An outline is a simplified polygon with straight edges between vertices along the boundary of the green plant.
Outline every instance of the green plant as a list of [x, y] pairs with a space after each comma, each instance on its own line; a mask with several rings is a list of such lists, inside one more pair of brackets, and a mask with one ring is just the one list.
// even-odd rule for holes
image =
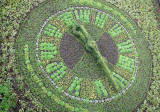
[[2, 100], [0, 104], [0, 110], [4, 112], [8, 112], [9, 109], [16, 106], [16, 102], [17, 98], [16, 100], [16, 95], [12, 93], [11, 92], [8, 87], [1, 84], [0, 85], [0, 99]]

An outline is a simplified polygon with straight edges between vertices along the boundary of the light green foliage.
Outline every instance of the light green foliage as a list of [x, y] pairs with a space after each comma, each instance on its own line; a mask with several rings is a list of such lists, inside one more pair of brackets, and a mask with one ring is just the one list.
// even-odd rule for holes
[[[81, 21], [87, 24], [91, 23], [90, 22], [90, 17], [91, 11], [87, 9], [79, 9], [81, 10], [76, 10], [74, 11], [75, 17], [76, 19]], [[80, 14], [79, 15], [79, 13], [80, 13]]]
[[51, 78], [55, 81], [59, 81], [62, 77], [63, 79], [63, 77], [66, 73], [66, 71], [67, 67], [65, 66], [63, 62], [58, 62], [60, 63], [55, 62], [54, 63], [48, 64], [46, 67], [47, 74], [48, 72], [49, 74], [53, 73], [51, 76]]
[[80, 83], [82, 82], [82, 78], [75, 77], [75, 78], [68, 90], [70, 91], [68, 92], [73, 92], [74, 89], [75, 91], [75, 96], [79, 96], [80, 92]]
[[83, 14], [83, 10], [81, 8], [80, 13], [80, 19], [82, 22], [84, 18]]
[[112, 76], [115, 82], [117, 83], [119, 87], [124, 88], [127, 84], [128, 86], [128, 81], [126, 80], [118, 74], [117, 74], [114, 72], [112, 72]]
[[84, 10], [84, 22], [88, 24], [90, 23], [90, 14], [91, 14], [90, 10]]
[[50, 43], [41, 43], [40, 46], [40, 50], [56, 50], [57, 48], [57, 47]]
[[95, 88], [96, 86], [96, 90], [97, 92], [99, 97], [103, 96], [101, 95], [103, 94], [106, 98], [108, 96], [108, 92], [107, 91], [102, 83], [102, 81], [100, 80], [98, 80], [94, 82]]
[[123, 27], [118, 24], [115, 24], [112, 28], [108, 30], [108, 34], [109, 33], [111, 37], [115, 37], [122, 33], [124, 30], [125, 29], [121, 28]]
[[49, 91], [47, 94], [48, 96], [52, 96], [52, 92]]
[[80, 19], [78, 10], [74, 10], [75, 17], [77, 20]]
[[81, 9], [79, 10], [74, 10], [75, 17], [76, 19], [81, 21], [87, 24], [91, 23], [90, 22], [90, 19], [91, 11], [87, 9]]
[[130, 58], [122, 55], [120, 55], [119, 58], [117, 66], [118, 66], [130, 72], [133, 72], [135, 67], [135, 59]]
[[51, 24], [48, 24], [45, 28], [44, 34], [48, 36], [58, 38], [62, 38], [63, 36], [63, 35], [59, 29]]
[[75, 112], [79, 112], [79, 108], [75, 108]]
[[57, 46], [53, 45], [55, 44], [47, 43], [41, 43], [40, 46], [39, 50], [40, 49], [41, 50], [40, 55], [40, 59], [43, 60], [49, 60], [55, 57], [57, 54], [58, 53]]
[[67, 11], [69, 12], [66, 12], [62, 14], [59, 16], [60, 20], [62, 20], [68, 27], [74, 25], [75, 23], [75, 21], [72, 11]]
[[44, 85], [41, 81], [39, 84], [40, 87], [43, 87]]
[[[57, 63], [55, 62], [50, 64], [49, 63], [46, 67], [46, 70], [49, 74], [55, 70], [57, 70], [57, 66], [56, 68]], [[54, 67], [54, 68], [53, 69], [53, 67]]]
[[133, 45], [131, 41], [132, 40], [128, 40], [126, 41], [121, 43], [117, 45], [120, 53], [126, 53], [133, 52], [135, 50]]
[[106, 22], [107, 22], [108, 18], [108, 16], [107, 16], [103, 13], [98, 12], [95, 20], [95, 25], [96, 25], [101, 28], [103, 29]]
[[29, 56], [29, 49], [28, 45], [25, 45], [24, 51], [25, 55], [25, 63], [28, 64], [30, 63]]

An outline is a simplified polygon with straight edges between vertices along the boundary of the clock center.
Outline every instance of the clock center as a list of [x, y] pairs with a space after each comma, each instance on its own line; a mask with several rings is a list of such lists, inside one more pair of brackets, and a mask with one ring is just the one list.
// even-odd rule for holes
[[[66, 33], [62, 39], [61, 41], [60, 50], [60, 54], [63, 59], [65, 64], [75, 73], [79, 76], [83, 77], [94, 78], [94, 79], [99, 77], [103, 76], [104, 73], [100, 66], [97, 62], [96, 58], [91, 55], [90, 52], [86, 51], [79, 41], [69, 33]], [[118, 59], [118, 50], [116, 45], [110, 36], [106, 33], [105, 33], [100, 29], [95, 27], [94, 26], [89, 26], [91, 27], [87, 27], [87, 30], [91, 36], [95, 40], [97, 45], [100, 52], [105, 58], [109, 62], [114, 65], [117, 63]], [[91, 33], [90, 28], [92, 28], [92, 32]], [[95, 28], [94, 29], [93, 31], [93, 27]], [[98, 35], [95, 35], [96, 34]]]

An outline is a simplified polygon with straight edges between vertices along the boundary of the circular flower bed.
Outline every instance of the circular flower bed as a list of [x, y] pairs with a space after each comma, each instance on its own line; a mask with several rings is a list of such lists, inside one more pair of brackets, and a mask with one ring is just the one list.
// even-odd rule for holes
[[[51, 0], [41, 4], [30, 12], [25, 20], [22, 24], [18, 33], [15, 39], [8, 39], [7, 42], [11, 42], [15, 49], [10, 49], [11, 54], [5, 55], [11, 60], [16, 60], [8, 62], [14, 64], [14, 67], [7, 65], [7, 69], [3, 68], [2, 76], [8, 72], [15, 91], [18, 95], [20, 106], [16, 108], [24, 109], [26, 107], [31, 107], [27, 110], [34, 111], [38, 111], [37, 108], [43, 111], [82, 112], [94, 112], [98, 111], [102, 112], [111, 111], [134, 111], [144, 100], [151, 82], [152, 72], [152, 58], [148, 42], [144, 35], [139, 28], [131, 18], [118, 8], [107, 2], [95, 0], [80, 0], [62, 1], [51, 1]], [[72, 32], [70, 28], [78, 24], [83, 25], [92, 40], [96, 42], [100, 54], [106, 61], [105, 63], [111, 73], [107, 75], [103, 67], [91, 53], [86, 50], [82, 44], [71, 32]], [[3, 63], [8, 63], [7, 60], [2, 60]], [[14, 55], [15, 59], [11, 59], [12, 55]], [[27, 105], [23, 102], [28, 102]], [[5, 50], [3, 47], [3, 54]], [[24, 94], [23, 96], [19, 94]]]

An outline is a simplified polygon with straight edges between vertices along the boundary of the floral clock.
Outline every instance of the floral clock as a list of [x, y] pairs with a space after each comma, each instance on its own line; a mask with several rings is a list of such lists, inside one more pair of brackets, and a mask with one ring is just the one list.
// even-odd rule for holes
[[[145, 94], [145, 90], [142, 89], [147, 87], [149, 82], [149, 78], [142, 81], [143, 77], [149, 77], [151, 74], [148, 68], [150, 65], [150, 54], [147, 48], [147, 43], [144, 39], [138, 28], [130, 18], [117, 8], [108, 3], [101, 1], [95, 1], [91, 0], [87, 1], [83, 0], [78, 1], [75, 0], [71, 1], [65, 1], [61, 5], [62, 1], [56, 2], [50, 1], [45, 4], [49, 4], [47, 9], [47, 5], [42, 6], [38, 10], [44, 10], [44, 13], [39, 11], [39, 20], [35, 10], [28, 20], [33, 21], [32, 24], [26, 23], [28, 27], [22, 28], [16, 41], [17, 55], [17, 63], [19, 63], [19, 69], [26, 78], [26, 82], [30, 86], [31, 90], [37, 99], [52, 110], [61, 111], [91, 112], [117, 111], [124, 108], [127, 104], [127, 103], [136, 102], [130, 109], [135, 109], [136, 107], [143, 98], [143, 94]], [[136, 94], [139, 96], [141, 100], [136, 101], [132, 99]], [[46, 14], [45, 10], [53, 10]], [[140, 84], [142, 90], [137, 89]], [[116, 104], [117, 109], [113, 108]], [[28, 38], [23, 37], [27, 35]], [[31, 31], [32, 33], [26, 32]]]

